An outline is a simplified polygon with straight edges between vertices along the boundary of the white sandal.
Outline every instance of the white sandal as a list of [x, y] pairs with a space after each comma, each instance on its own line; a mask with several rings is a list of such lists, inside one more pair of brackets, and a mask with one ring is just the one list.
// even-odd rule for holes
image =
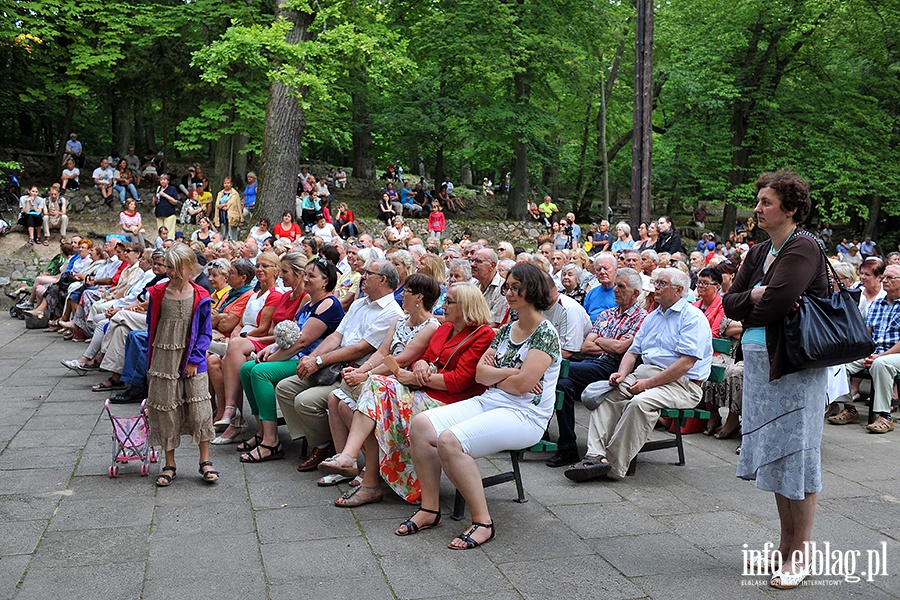
[[769, 583], [771, 587], [779, 589], [793, 589], [798, 587], [810, 576], [810, 567], [809, 564], [796, 573], [784, 573], [779, 570], [775, 571]]

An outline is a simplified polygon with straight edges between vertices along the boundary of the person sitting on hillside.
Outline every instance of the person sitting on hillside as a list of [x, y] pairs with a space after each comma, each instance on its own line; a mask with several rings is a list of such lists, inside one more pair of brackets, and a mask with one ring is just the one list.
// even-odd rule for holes
[[98, 167], [93, 171], [92, 178], [96, 188], [100, 190], [101, 195], [104, 201], [110, 200], [113, 192], [113, 182], [114, 172], [109, 166], [109, 162], [107, 158], [102, 158]]
[[79, 183], [80, 169], [75, 164], [73, 159], [69, 158], [66, 162], [60, 178], [60, 182], [62, 190], [78, 191], [79, 187]]
[[65, 239], [68, 225], [67, 204], [66, 198], [62, 196], [59, 184], [53, 184], [50, 189], [48, 197], [45, 204], [45, 211], [43, 217], [44, 241], [49, 243], [50, 233], [50, 228], [57, 228], [60, 232], [60, 242]]

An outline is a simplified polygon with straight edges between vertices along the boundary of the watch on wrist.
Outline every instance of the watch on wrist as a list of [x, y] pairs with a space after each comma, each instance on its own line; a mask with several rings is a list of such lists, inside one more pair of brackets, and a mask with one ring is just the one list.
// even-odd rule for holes
[[316, 365], [320, 367], [322, 366], [323, 362], [322, 357], [320, 356], [316, 356], [315, 361]]

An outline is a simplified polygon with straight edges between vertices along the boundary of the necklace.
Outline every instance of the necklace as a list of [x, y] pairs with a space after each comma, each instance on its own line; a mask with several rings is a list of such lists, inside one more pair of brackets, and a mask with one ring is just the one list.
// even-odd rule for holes
[[796, 231], [796, 227], [791, 233], [785, 240], [777, 250], [774, 247], [774, 245], [770, 246], [769, 252], [773, 257], [777, 257], [787, 242], [789, 241]]

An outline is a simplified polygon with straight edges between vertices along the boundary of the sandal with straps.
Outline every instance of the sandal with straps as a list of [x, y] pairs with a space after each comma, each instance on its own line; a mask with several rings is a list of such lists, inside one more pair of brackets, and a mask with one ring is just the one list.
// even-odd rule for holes
[[[454, 538], [462, 541], [467, 545], [463, 548], [457, 547], [448, 544], [448, 548], [456, 550], [464, 550], [473, 549], [482, 545], [495, 538], [495, 530], [494, 523], [486, 524], [477, 522], [473, 522], [470, 529]], [[490, 536], [482, 542], [475, 541], [471, 536], [478, 528], [485, 528], [490, 530], [491, 532]]]
[[[258, 463], [273, 460], [279, 460], [285, 458], [285, 452], [280, 442], [275, 446], [265, 445], [260, 441], [253, 449], [246, 453], [241, 455], [240, 462], [245, 463]], [[266, 456], [261, 454], [261, 448], [270, 451]], [[256, 453], [254, 454], [254, 449]]]
[[209, 483], [216, 483], [219, 478], [219, 472], [211, 468], [204, 471], [204, 467], [212, 467], [213, 463], [210, 461], [204, 461], [199, 463], [199, 472], [202, 476], [203, 481]]
[[[440, 510], [432, 510], [421, 508], [419, 508], [413, 515], [398, 527], [404, 527], [407, 529], [402, 534], [398, 528], [394, 533], [398, 536], [405, 536], [415, 534], [423, 530], [442, 526], [442, 518]], [[429, 524], [418, 525], [411, 519], [420, 512], [424, 512], [435, 516], [434, 520]]]
[[353, 508], [367, 504], [378, 503], [382, 502], [384, 498], [382, 489], [379, 487], [371, 488], [360, 486], [352, 489], [344, 494], [334, 502], [335, 506], [342, 507]]
[[256, 433], [253, 437], [241, 443], [236, 446], [236, 451], [241, 452], [248, 452], [256, 448], [263, 440], [262, 436]]
[[348, 454], [339, 453], [323, 461], [317, 465], [319, 471], [326, 474], [336, 474], [353, 477], [359, 474], [359, 471], [356, 460]]
[[[162, 468], [160, 473], [156, 479], [156, 487], [166, 487], [170, 485], [172, 481], [176, 478], [176, 467], [167, 465]], [[167, 471], [171, 471], [171, 475], [168, 474]]]

